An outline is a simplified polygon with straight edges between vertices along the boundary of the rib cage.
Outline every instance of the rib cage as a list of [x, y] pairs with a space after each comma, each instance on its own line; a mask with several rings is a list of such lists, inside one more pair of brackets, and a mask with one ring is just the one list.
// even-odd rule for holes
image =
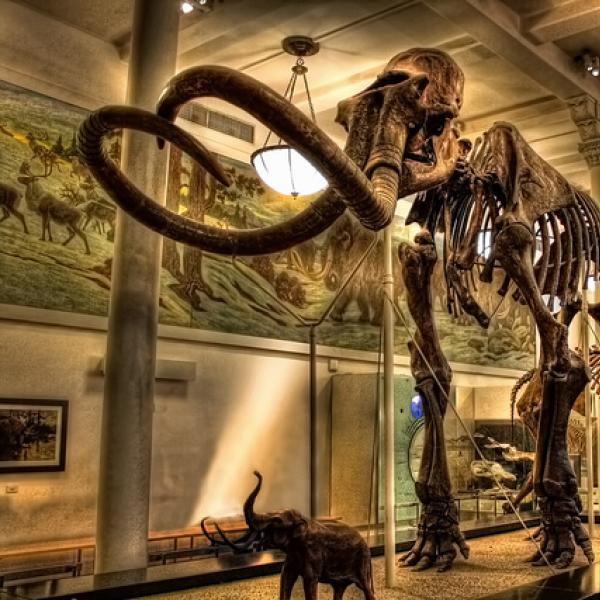
[[[468, 250], [469, 244], [484, 244], [492, 254], [489, 267], [502, 268], [493, 258], [497, 219], [504, 214], [512, 190], [502, 183], [496, 173], [497, 157], [493, 156], [489, 146], [478, 140], [469, 161], [463, 161], [453, 178], [446, 185], [425, 191], [416, 197], [414, 214], [420, 215], [406, 221], [417, 221], [431, 231], [444, 232], [444, 258], [448, 298], [447, 304], [449, 313], [457, 316], [464, 312], [456, 293], [448, 281], [447, 267]], [[534, 274], [541, 293], [548, 296], [547, 304], [550, 309], [557, 298], [562, 305], [577, 298], [582, 272], [584, 276], [582, 288], [587, 289], [590, 278], [598, 281], [600, 260], [600, 209], [589, 195], [565, 183], [570, 188], [571, 200], [567, 205], [542, 214], [533, 221], [534, 243], [533, 250]], [[477, 280], [485, 267], [486, 261], [476, 247], [470, 249], [476, 254], [472, 267], [460, 269], [461, 281], [470, 294], [477, 292]], [[502, 297], [508, 292], [511, 280], [506, 274], [497, 291]], [[476, 185], [481, 185], [480, 200], [483, 204], [478, 215]], [[517, 290], [513, 297], [518, 300], [520, 295]], [[476, 235], [472, 236], [472, 228], [477, 228]]]

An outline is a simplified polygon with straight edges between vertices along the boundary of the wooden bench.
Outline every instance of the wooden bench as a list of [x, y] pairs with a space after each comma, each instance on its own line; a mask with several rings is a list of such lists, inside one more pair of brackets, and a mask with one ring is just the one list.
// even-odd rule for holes
[[[0, 581], [16, 572], [32, 572], [37, 571], [41, 581], [45, 580], [58, 579], [60, 575], [75, 576], [82, 574], [82, 566], [92, 564], [92, 559], [84, 561], [84, 551], [89, 550], [93, 552], [95, 548], [95, 538], [74, 539], [28, 544], [0, 550], [0, 561], [7, 562], [38, 556], [73, 552], [72, 558], [65, 557], [65, 562], [58, 565], [43, 565], [39, 567], [33, 566], [29, 569], [21, 565], [11, 570], [10, 565], [5, 571], [5, 577], [0, 570]], [[197, 541], [206, 539], [199, 525], [174, 530], [154, 531], [149, 532], [149, 542], [172, 542], [171, 547], [167, 549], [154, 549], [149, 552], [149, 563], [165, 564], [169, 561], [176, 561], [180, 558], [196, 558], [214, 556], [227, 551], [227, 548], [214, 546], [208, 543], [196, 545]], [[236, 538], [238, 534], [242, 534], [248, 529], [242, 516], [234, 519], [218, 519], [222, 530]], [[339, 517], [325, 517], [317, 519], [322, 522], [339, 521]], [[56, 570], [45, 577], [43, 573], [51, 569]], [[214, 527], [209, 526], [209, 532], [217, 532]], [[180, 547], [181, 541], [187, 541], [186, 546]]]
[[169, 560], [175, 562], [179, 559], [186, 558], [194, 558], [214, 556], [217, 557], [224, 551], [218, 547], [212, 546], [205, 546], [203, 547], [197, 547], [163, 551], [164, 552], [150, 552], [149, 557], [150, 567], [154, 563], [159, 563], [165, 566]]
[[75, 577], [79, 575], [81, 570], [81, 563], [73, 563], [69, 564], [65, 564], [4, 572], [0, 572], [0, 588], [6, 588], [10, 589], [21, 585], [41, 582], [69, 577]]

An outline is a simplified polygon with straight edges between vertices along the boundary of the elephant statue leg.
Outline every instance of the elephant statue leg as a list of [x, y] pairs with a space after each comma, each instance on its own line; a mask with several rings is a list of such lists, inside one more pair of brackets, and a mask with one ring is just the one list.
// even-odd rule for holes
[[298, 574], [296, 570], [291, 568], [289, 564], [285, 561], [282, 571], [280, 579], [280, 600], [290, 600], [293, 588], [298, 578]]
[[[416, 388], [423, 400], [425, 423], [425, 438], [422, 458], [416, 485], [416, 493], [424, 508], [419, 524], [416, 542], [408, 554], [400, 559], [403, 566], [415, 566], [415, 570], [422, 570], [432, 567], [439, 558], [438, 571], [444, 571], [450, 568], [457, 554], [455, 543], [465, 558], [468, 558], [469, 549], [459, 528], [458, 515], [452, 492], [445, 445], [443, 421], [447, 406], [452, 372], [442, 352], [434, 320], [432, 299], [431, 278], [437, 256], [432, 234], [423, 229], [415, 238], [415, 245], [404, 243], [398, 248], [408, 307], [416, 325], [415, 343], [410, 343], [411, 370], [416, 381]], [[419, 349], [427, 353], [425, 361]]]
[[305, 600], [318, 600], [318, 579], [314, 574], [310, 574], [305, 571], [303, 575], [303, 584], [304, 588]]
[[568, 348], [567, 326], [558, 322], [553, 316], [544, 302], [536, 282], [531, 259], [533, 239], [532, 231], [514, 215], [508, 213], [499, 224], [496, 245], [496, 257], [506, 272], [517, 285], [522, 296], [527, 301], [538, 327], [541, 343], [540, 369], [542, 376], [542, 397], [540, 409], [533, 479], [534, 488], [539, 499], [542, 516], [542, 527], [539, 552], [532, 559], [534, 565], [539, 566], [551, 561], [559, 568], [566, 568], [574, 559], [576, 543], [582, 548], [590, 563], [595, 559], [591, 543], [580, 518], [581, 502], [579, 498], [577, 481], [569, 460], [567, 442], [567, 433], [570, 411], [575, 401], [589, 380], [589, 372], [582, 359]]
[[333, 596], [333, 600], [342, 600], [345, 591], [347, 586], [346, 584], [333, 584], [334, 595]]

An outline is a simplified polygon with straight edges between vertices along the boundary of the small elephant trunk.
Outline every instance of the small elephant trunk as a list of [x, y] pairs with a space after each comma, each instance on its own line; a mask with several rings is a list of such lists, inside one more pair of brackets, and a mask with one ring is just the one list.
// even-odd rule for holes
[[254, 503], [262, 485], [262, 476], [258, 471], [254, 471], [254, 474], [257, 478], [257, 483], [255, 487], [249, 495], [246, 500], [243, 507], [244, 515], [248, 527], [253, 530], [260, 529], [265, 516], [254, 513]]

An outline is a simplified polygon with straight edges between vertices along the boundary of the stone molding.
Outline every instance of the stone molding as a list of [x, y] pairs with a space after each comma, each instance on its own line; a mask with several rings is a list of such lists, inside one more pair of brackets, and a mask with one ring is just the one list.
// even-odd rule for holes
[[587, 163], [589, 168], [600, 166], [600, 108], [597, 101], [589, 95], [585, 94], [567, 100], [572, 120], [577, 127], [581, 141], [578, 147], [579, 152], [583, 155]]
[[584, 142], [580, 143], [578, 147], [579, 151], [585, 158], [587, 163], [590, 168], [600, 166], [600, 137]]

